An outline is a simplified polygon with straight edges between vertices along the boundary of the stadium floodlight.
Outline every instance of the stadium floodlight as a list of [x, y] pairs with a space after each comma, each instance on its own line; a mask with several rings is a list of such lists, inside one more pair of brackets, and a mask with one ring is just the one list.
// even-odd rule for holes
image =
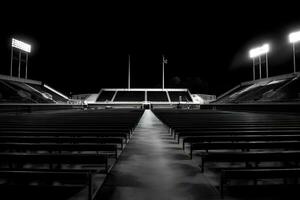
[[28, 53], [32, 52], [31, 51], [31, 45], [28, 44], [21, 41], [17, 40], [13, 38], [12, 41], [12, 47], [19, 49]]
[[249, 51], [249, 57], [251, 58], [255, 58], [260, 56], [264, 54], [267, 54], [269, 52], [270, 48], [269, 44], [265, 44], [259, 47], [255, 48], [254, 48]]
[[256, 47], [258, 48], [254, 48], [249, 51], [249, 57], [251, 58], [255, 58], [259, 56], [260, 54], [260, 47]]
[[269, 44], [265, 44], [261, 46], [261, 53], [263, 54], [267, 54], [269, 52], [270, 48]]
[[266, 75], [268, 78], [268, 57], [267, 55], [270, 50], [270, 45], [266, 43], [261, 46], [254, 48], [249, 51], [249, 57], [253, 59], [253, 80], [255, 80], [255, 57], [256, 59], [258, 56], [259, 61], [259, 73], [261, 79], [261, 55], [265, 55], [266, 57]]
[[293, 60], [294, 74], [296, 71], [296, 59], [295, 55], [296, 57], [295, 52], [295, 43], [299, 42], [300, 40], [300, 31], [296, 31], [298, 32], [293, 32], [289, 34], [289, 42], [292, 43], [293, 55]]
[[27, 80], [27, 71], [28, 57], [28, 53], [32, 52], [31, 51], [31, 45], [28, 44], [19, 40], [12, 38], [12, 40], [11, 47], [12, 45], [11, 52], [11, 61], [10, 74], [12, 77], [12, 73], [13, 57], [13, 48], [19, 49], [19, 53], [18, 60], [19, 61], [18, 68], [18, 77], [20, 78], [21, 64], [22, 58], [21, 60], [22, 52], [22, 51], [25, 52], [26, 56], [26, 60], [25, 61], [26, 65], [25, 70], [25, 77]]
[[300, 41], [300, 31], [296, 31], [298, 32], [293, 32], [289, 34], [289, 42], [291, 43], [295, 43]]

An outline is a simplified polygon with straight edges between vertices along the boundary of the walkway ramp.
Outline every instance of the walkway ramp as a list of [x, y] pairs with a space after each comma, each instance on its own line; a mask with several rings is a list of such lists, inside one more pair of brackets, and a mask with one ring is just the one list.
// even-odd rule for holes
[[120, 157], [118, 162], [112, 170], [100, 193], [98, 195], [96, 199], [119, 200], [203, 200], [211, 200], [220, 199], [219, 193], [208, 181], [205, 176], [201, 174], [197, 162], [190, 160], [188, 156], [183, 152], [180, 145], [177, 144], [168, 133], [168, 128], [153, 114], [151, 110], [146, 110], [134, 132], [133, 136], [127, 145], [125, 150]]

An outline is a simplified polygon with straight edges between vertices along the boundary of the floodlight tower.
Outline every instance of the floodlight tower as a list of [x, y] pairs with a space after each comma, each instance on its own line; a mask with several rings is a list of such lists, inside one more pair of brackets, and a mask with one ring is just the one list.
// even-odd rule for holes
[[296, 71], [296, 57], [295, 52], [296, 54], [295, 49], [295, 43], [299, 42], [300, 40], [300, 31], [298, 31], [296, 32], [290, 33], [289, 36], [289, 42], [292, 43], [293, 55], [293, 62], [294, 74]]
[[10, 72], [10, 76], [12, 76], [13, 68], [12, 70], [13, 60], [13, 48], [19, 49], [18, 66], [18, 76], [20, 79], [21, 64], [22, 58], [21, 60], [22, 52], [25, 52], [26, 56], [25, 65], [26, 63], [25, 74], [25, 79], [27, 79], [27, 75], [28, 59], [28, 55], [31, 51], [31, 45], [28, 44], [21, 41], [17, 40], [13, 38], [12, 38], [11, 55], [11, 61]]
[[249, 57], [253, 59], [253, 80], [255, 80], [255, 58], [257, 58], [258, 56], [259, 62], [259, 75], [260, 79], [262, 78], [261, 73], [261, 55], [264, 55], [265, 53], [266, 67], [266, 77], [268, 77], [268, 54], [270, 47], [269, 49], [269, 44], [265, 44], [259, 47], [254, 48], [249, 51]]

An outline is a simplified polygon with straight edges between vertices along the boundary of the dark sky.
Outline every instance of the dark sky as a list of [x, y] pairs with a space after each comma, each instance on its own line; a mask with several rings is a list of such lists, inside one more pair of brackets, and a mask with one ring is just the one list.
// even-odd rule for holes
[[132, 71], [132, 87], [161, 87], [161, 55], [164, 54], [169, 59], [165, 69], [166, 79], [166, 87], [187, 87], [194, 92], [200, 93], [221, 94], [240, 82], [252, 79], [252, 61], [247, 58], [249, 48], [266, 41], [271, 43], [271, 52], [269, 56], [270, 75], [275, 75], [291, 72], [291, 49], [287, 41], [287, 34], [300, 26], [300, 14], [297, 10], [297, 5], [290, 5], [286, 2], [278, 3], [262, 3], [262, 1], [244, 1], [240, 3], [222, 3], [215, 1], [192, 3], [149, 3], [119, 3], [115, 2], [111, 5], [87, 2], [75, 3], [71, 1], [63, 3], [32, 3], [20, 4], [16, 2], [1, 8], [0, 55], [1, 68], [0, 74], [9, 74], [10, 52], [10, 41], [12, 37], [20, 39], [32, 44], [32, 52], [29, 57], [28, 78], [43, 81], [57, 89], [68, 94], [97, 92], [103, 87], [127, 87], [127, 56], [131, 53]]

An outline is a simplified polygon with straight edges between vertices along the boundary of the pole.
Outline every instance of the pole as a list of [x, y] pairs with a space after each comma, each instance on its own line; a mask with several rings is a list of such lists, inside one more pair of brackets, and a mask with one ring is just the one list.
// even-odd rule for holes
[[268, 66], [268, 53], [266, 53], [266, 58], [265, 56], [266, 62], [266, 77], [268, 78], [269, 75], [267, 74], [269, 73]]
[[164, 54], [163, 56], [162, 59], [163, 57], [162, 62], [162, 89], [164, 89], [164, 61], [165, 63]]
[[26, 61], [25, 74], [25, 79], [27, 79], [27, 74], [28, 60], [28, 53], [26, 53]]
[[128, 55], [128, 89], [130, 89], [130, 75], [131, 71], [130, 73], [130, 66], [131, 68], [130, 63], [131, 65], [130, 60], [130, 55]]
[[294, 42], [292, 46], [293, 48], [293, 60], [294, 74], [296, 71], [296, 63], [295, 50], [295, 44]]
[[21, 62], [21, 49], [19, 52], [19, 59], [18, 72], [18, 77], [20, 78]]
[[12, 76], [13, 68], [12, 70], [13, 64], [13, 47], [11, 47], [11, 57], [10, 70], [10, 76]]
[[253, 80], [255, 80], [255, 58], [253, 58]]
[[261, 73], [261, 57], [259, 55], [259, 72], [260, 80], [262, 78]]

